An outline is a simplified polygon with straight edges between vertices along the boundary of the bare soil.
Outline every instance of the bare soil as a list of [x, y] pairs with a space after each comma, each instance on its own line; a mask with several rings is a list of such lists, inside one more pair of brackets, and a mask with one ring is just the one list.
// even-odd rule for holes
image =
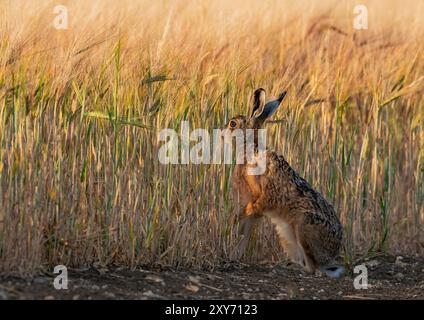
[[413, 258], [390, 256], [379, 256], [362, 261], [368, 268], [368, 289], [359, 290], [354, 288], [354, 278], [358, 275], [348, 272], [342, 279], [331, 279], [325, 276], [309, 275], [303, 272], [298, 266], [282, 263], [275, 265], [245, 265], [237, 263], [230, 263], [211, 270], [204, 270], [181, 268], [153, 268], [141, 267], [134, 270], [129, 270], [111, 266], [107, 267], [83, 269], [68, 269], [69, 284], [67, 290], [56, 290], [53, 285], [55, 274], [40, 275], [30, 278], [23, 278], [0, 275], [0, 299], [424, 299], [424, 258], [419, 257]]

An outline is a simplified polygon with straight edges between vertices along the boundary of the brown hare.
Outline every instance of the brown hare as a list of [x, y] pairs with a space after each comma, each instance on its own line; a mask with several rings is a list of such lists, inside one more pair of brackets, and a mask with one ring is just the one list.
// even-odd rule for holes
[[[257, 147], [257, 138], [255, 138], [254, 147], [254, 157], [265, 156], [266, 167], [262, 175], [249, 175], [248, 170], [252, 163], [237, 164], [233, 171], [232, 184], [235, 199], [238, 203], [240, 208], [241, 226], [243, 236], [238, 249], [238, 258], [242, 255], [247, 246], [254, 221], [263, 216], [269, 217], [279, 236], [282, 247], [290, 260], [304, 267], [308, 272], [313, 273], [319, 270], [331, 277], [340, 277], [344, 272], [344, 268], [332, 265], [340, 250], [342, 243], [342, 226], [332, 206], [300, 176], [294, 171], [282, 156], [268, 149], [260, 152]], [[248, 129], [252, 129], [257, 135], [257, 129], [261, 128], [264, 123], [276, 110], [287, 93], [284, 91], [277, 99], [265, 103], [265, 90], [261, 88], [255, 91], [253, 109], [250, 117], [238, 116], [231, 119], [226, 125], [227, 133], [232, 133], [235, 129], [240, 129], [244, 132]]]

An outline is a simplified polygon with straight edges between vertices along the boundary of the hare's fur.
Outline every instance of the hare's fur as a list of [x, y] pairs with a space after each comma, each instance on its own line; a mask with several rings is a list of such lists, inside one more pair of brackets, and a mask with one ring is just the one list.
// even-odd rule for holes
[[[275, 152], [267, 149], [261, 153], [256, 150], [255, 157], [261, 157], [266, 156], [266, 168], [264, 174], [255, 176], [247, 174], [250, 163], [236, 165], [233, 172], [232, 185], [235, 199], [241, 209], [243, 238], [239, 251], [239, 256], [244, 253], [254, 221], [263, 216], [267, 216], [275, 226], [282, 246], [290, 260], [301, 265], [309, 272], [313, 273], [318, 269], [322, 269], [330, 265], [338, 255], [342, 241], [342, 227], [331, 204], [327, 202], [321, 194], [316, 191], [302, 178], [294, 171], [283, 157]], [[228, 126], [229, 130], [251, 128], [258, 129], [270, 115], [275, 112], [285, 93], [278, 99], [265, 104], [264, 99], [264, 89], [258, 89], [255, 93], [254, 110], [250, 118], [238, 116], [230, 120]], [[270, 106], [274, 109], [269, 111]], [[266, 112], [266, 117], [262, 116]]]

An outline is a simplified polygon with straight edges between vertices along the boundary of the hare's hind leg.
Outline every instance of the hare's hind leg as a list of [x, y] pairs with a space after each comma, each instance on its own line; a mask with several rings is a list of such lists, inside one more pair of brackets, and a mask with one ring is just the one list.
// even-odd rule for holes
[[302, 245], [300, 244], [301, 247], [303, 252], [304, 260], [305, 264], [304, 265], [305, 270], [309, 273], [315, 273], [317, 269], [313, 257], [309, 254], [309, 250]]
[[296, 237], [295, 231], [292, 225], [280, 217], [272, 216], [271, 219], [272, 222], [275, 226], [279, 237], [280, 243], [284, 250], [288, 258], [293, 262], [305, 267], [306, 263], [304, 256], [303, 248], [298, 244]]
[[308, 236], [304, 233], [299, 231], [299, 227], [298, 225], [295, 229], [297, 242], [300, 248], [301, 246], [305, 262], [304, 266], [307, 272], [311, 273], [315, 273], [317, 269], [317, 268], [314, 256], [308, 242], [306, 238]]

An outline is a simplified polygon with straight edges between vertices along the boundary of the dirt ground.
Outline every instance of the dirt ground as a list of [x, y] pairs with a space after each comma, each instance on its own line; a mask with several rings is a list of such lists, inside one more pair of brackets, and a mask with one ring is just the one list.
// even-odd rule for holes
[[368, 289], [358, 290], [354, 288], [354, 279], [357, 275], [351, 273], [340, 279], [330, 279], [329, 277], [304, 274], [297, 266], [285, 264], [258, 266], [235, 264], [224, 265], [213, 270], [178, 269], [164, 268], [140, 268], [129, 270], [113, 267], [93, 268], [80, 270], [68, 269], [69, 284], [67, 290], [56, 290], [53, 285], [54, 274], [43, 275], [28, 279], [0, 275], [0, 299], [424, 299], [424, 258], [411, 258], [395, 256], [380, 256], [363, 261], [368, 269]]

